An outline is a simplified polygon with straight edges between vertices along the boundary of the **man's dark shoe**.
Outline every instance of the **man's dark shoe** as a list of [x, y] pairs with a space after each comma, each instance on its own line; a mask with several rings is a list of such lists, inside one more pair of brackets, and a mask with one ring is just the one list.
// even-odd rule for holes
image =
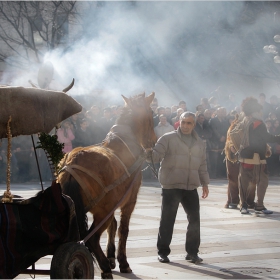
[[260, 214], [273, 214], [273, 211], [269, 210], [265, 208], [259, 209], [255, 207], [255, 213]]
[[250, 213], [247, 208], [248, 207], [242, 207], [240, 210], [241, 214], [249, 214]]
[[158, 258], [159, 262], [164, 263], [169, 263], [170, 261], [168, 257], [167, 256], [159, 255], [158, 254]]
[[192, 263], [197, 264], [201, 263], [203, 260], [202, 258], [198, 257], [198, 255], [193, 255], [187, 254], [185, 258], [186, 260], [190, 260]]

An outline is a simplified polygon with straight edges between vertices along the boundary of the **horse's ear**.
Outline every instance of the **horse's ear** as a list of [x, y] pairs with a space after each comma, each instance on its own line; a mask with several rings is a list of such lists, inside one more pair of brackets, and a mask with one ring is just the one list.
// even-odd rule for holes
[[154, 98], [155, 94], [155, 92], [153, 92], [148, 96], [146, 98], [147, 105], [148, 103], [150, 105], [152, 102]]
[[126, 105], [130, 104], [129, 103], [129, 99], [126, 97], [122, 95], [122, 97], [124, 100]]

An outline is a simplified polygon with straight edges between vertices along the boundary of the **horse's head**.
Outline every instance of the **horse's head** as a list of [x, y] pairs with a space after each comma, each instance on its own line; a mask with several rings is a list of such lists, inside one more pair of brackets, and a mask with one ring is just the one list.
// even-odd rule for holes
[[145, 149], [153, 147], [156, 141], [156, 136], [154, 132], [153, 115], [150, 105], [155, 95], [153, 91], [149, 96], [145, 97], [145, 93], [129, 98], [122, 96], [125, 102], [125, 108], [129, 109], [130, 113], [131, 122], [130, 123], [133, 131], [139, 142]]

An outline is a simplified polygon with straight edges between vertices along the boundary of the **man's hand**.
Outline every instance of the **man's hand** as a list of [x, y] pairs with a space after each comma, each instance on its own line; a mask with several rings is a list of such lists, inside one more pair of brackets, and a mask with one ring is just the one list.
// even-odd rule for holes
[[203, 190], [202, 197], [203, 199], [207, 198], [209, 193], [208, 185], [204, 185], [203, 187], [202, 185], [202, 192]]
[[152, 148], [147, 148], [149, 149], [145, 149], [145, 155], [146, 161], [151, 162], [152, 158], [152, 150], [153, 152]]

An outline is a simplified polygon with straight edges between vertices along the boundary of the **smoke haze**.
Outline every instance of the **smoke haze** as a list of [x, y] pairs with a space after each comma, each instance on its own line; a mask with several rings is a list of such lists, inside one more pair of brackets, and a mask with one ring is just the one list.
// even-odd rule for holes
[[[240, 99], [247, 95], [257, 95], [265, 89], [267, 95], [278, 94], [277, 81], [274, 76], [279, 72], [278, 65], [273, 65], [273, 57], [263, 53], [262, 47], [273, 43], [273, 37], [276, 33], [275, 21], [273, 17], [273, 7], [267, 6], [263, 1], [257, 4], [239, 1], [231, 2], [151, 2], [78, 2], [77, 5], [84, 9], [82, 37], [79, 41], [75, 41], [65, 52], [59, 50], [46, 54], [45, 61], [51, 61], [55, 69], [54, 80], [49, 87], [59, 90], [63, 89], [74, 77], [76, 81], [74, 88], [68, 93], [75, 96], [82, 95], [88, 95], [92, 97], [91, 102], [102, 99], [109, 105], [122, 104], [121, 93], [127, 97], [143, 92], [149, 93], [155, 91], [160, 104], [164, 106], [171, 106], [181, 100], [185, 100], [189, 109], [193, 110], [200, 101], [200, 97], [210, 97], [216, 89], [220, 88], [220, 92], [225, 98], [230, 93], [235, 93]], [[27, 81], [31, 79], [36, 80], [38, 68], [32, 66], [26, 76], [21, 76], [19, 80], [13, 81], [13, 85], [21, 85], [28, 86]]]

